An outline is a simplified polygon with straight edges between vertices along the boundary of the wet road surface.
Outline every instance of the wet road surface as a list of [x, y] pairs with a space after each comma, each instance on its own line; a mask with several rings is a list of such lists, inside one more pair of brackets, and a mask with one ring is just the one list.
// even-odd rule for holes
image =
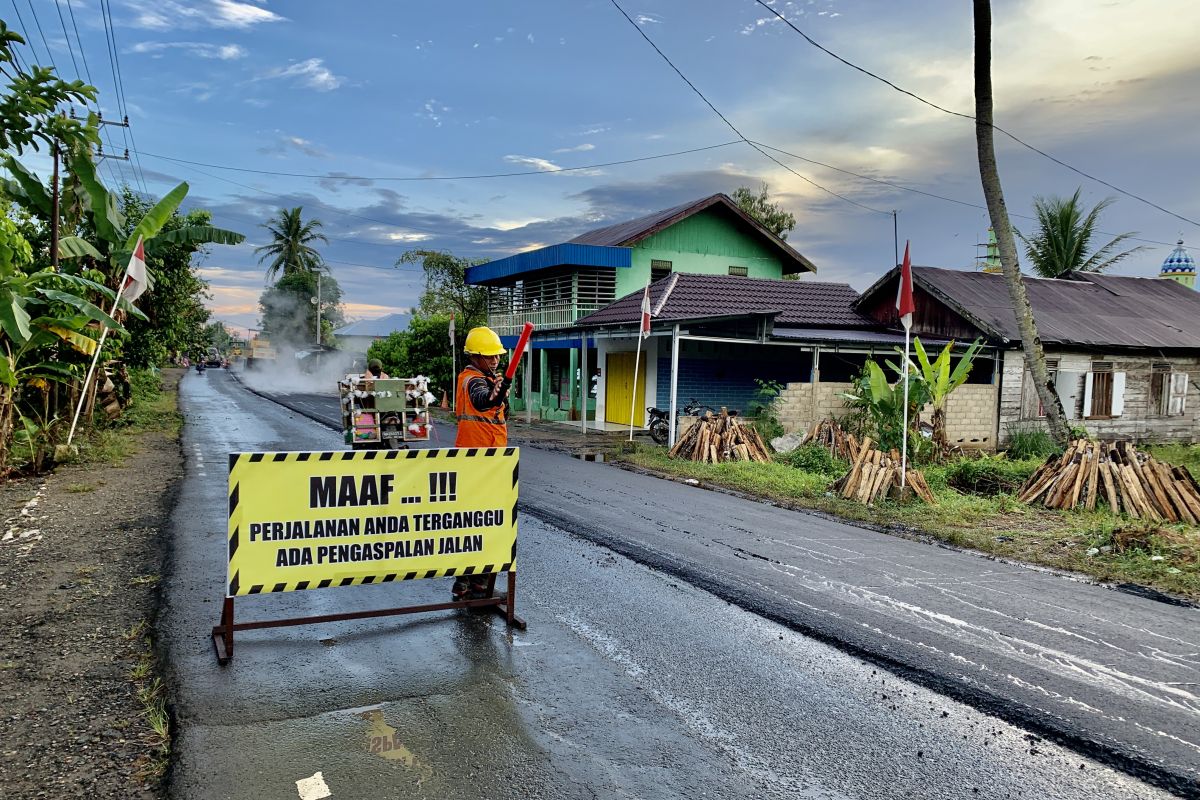
[[[744, 610], [709, 593], [530, 516], [522, 517], [519, 610], [531, 624], [528, 632], [512, 634], [493, 616], [457, 612], [239, 633], [234, 663], [217, 668], [207, 633], [219, 614], [224, 578], [225, 453], [235, 450], [341, 449], [340, 435], [246, 392], [227, 373], [190, 374], [182, 386], [189, 473], [172, 522], [172, 550], [160, 627], [173, 672], [178, 729], [171, 795], [181, 798], [296, 798], [296, 781], [320, 771], [335, 797], [956, 797], [1151, 798], [1165, 795], [1137, 781]], [[604, 496], [634, 479], [643, 487], [636, 513], [654, 533], [628, 539], [679, 574], [700, 571], [689, 552], [657, 546], [667, 518], [678, 528], [668, 539], [702, 548], [714, 562], [704, 573], [763, 592], [775, 582], [798, 586], [772, 592], [772, 604], [800, 611], [799, 593], [817, 593], [820, 582], [803, 573], [767, 579], [781, 565], [742, 555], [689, 529], [693, 517], [757, 547], [768, 545], [742, 501], [657, 481], [647, 497], [647, 478], [528, 449], [522, 452], [522, 504], [544, 507], [549, 484], [574, 483], [580, 498], [582, 523], [562, 522], [593, 537], [607, 523]], [[445, 580], [239, 599], [241, 618], [294, 616], [442, 600], [449, 590]], [[895, 623], [883, 622], [898, 653], [914, 625], [898, 606]], [[815, 555], [790, 557], [816, 570], [836, 560], [812, 544]], [[956, 553], [982, 571], [1004, 566]], [[914, 558], [909, 565], [931, 573], [938, 565]], [[720, 503], [724, 511], [704, 517], [704, 502]], [[825, 592], [854, 597], [827, 578]], [[811, 605], [806, 614], [825, 619], [821, 605]], [[811, 518], [789, 515], [798, 531]], [[758, 503], [745, 503], [765, 513], [784, 513]], [[629, 518], [613, 530], [629, 537]], [[737, 570], [717, 569], [728, 558]]]

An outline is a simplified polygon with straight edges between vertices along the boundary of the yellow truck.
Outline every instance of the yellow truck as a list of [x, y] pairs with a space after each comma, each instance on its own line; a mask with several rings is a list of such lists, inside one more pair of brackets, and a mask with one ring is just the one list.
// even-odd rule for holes
[[261, 367], [267, 363], [274, 363], [277, 357], [277, 352], [271, 345], [269, 339], [259, 336], [250, 341], [250, 353], [246, 358], [246, 369], [255, 369]]

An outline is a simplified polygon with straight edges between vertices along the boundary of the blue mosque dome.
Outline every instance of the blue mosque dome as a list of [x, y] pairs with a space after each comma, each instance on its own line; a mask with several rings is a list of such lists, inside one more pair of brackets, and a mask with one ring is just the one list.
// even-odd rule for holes
[[1194, 259], [1183, 246], [1183, 239], [1177, 241], [1177, 247], [1170, 253], [1164, 261], [1160, 271], [1162, 275], [1183, 273], [1196, 274], [1196, 265]]

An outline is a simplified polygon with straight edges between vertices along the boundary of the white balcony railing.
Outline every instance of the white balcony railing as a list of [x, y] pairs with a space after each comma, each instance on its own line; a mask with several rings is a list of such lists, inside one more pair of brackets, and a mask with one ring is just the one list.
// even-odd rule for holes
[[488, 311], [488, 326], [502, 336], [519, 334], [525, 323], [532, 322], [538, 330], [544, 330], [570, 327], [577, 320], [603, 307], [599, 304], [562, 303], [508, 312]]

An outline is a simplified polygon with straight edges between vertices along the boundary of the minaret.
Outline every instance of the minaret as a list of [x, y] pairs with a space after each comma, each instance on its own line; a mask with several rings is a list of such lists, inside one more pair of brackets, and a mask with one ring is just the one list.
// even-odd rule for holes
[[1173, 280], [1189, 288], [1195, 289], [1196, 281], [1196, 262], [1183, 246], [1182, 238], [1177, 241], [1177, 246], [1164, 261], [1161, 268], [1159, 277]]
[[982, 271], [986, 273], [1002, 273], [1002, 269], [998, 246], [998, 241], [993, 228], [989, 226], [986, 247], [986, 255], [982, 257], [976, 256], [977, 260], [982, 264]]

